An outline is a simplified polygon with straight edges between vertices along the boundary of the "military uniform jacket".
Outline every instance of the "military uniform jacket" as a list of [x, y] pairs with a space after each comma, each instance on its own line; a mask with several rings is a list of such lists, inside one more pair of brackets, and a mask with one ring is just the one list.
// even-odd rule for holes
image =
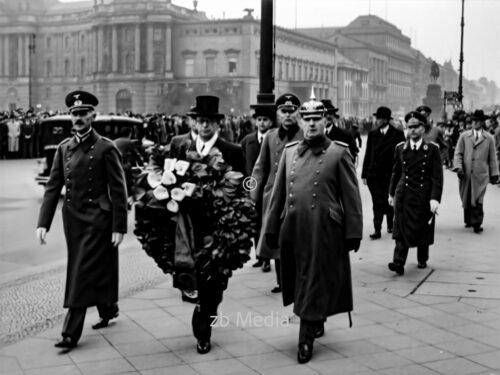
[[395, 216], [393, 238], [410, 247], [430, 245], [434, 242], [435, 217], [429, 224], [432, 215], [430, 208], [430, 199], [440, 202], [443, 188], [443, 173], [439, 147], [433, 143], [423, 140], [419, 148], [415, 151], [411, 150], [409, 141], [399, 143], [395, 151], [393, 169], [389, 190], [389, 194], [394, 197], [394, 208]]
[[282, 280], [283, 302], [287, 305], [294, 302], [294, 313], [305, 320], [320, 320], [334, 314], [351, 311], [353, 306], [350, 261], [348, 250], [344, 246], [345, 239], [361, 239], [363, 228], [362, 206], [356, 173], [352, 157], [346, 145], [325, 138], [324, 142], [314, 148], [307, 147], [304, 142], [293, 143], [286, 147], [280, 162], [269, 205], [268, 219], [262, 233], [279, 234]]
[[490, 177], [499, 175], [498, 162], [495, 153], [495, 142], [493, 136], [484, 130], [480, 133], [483, 135], [475, 142], [473, 130], [469, 130], [462, 133], [457, 143], [454, 158], [454, 168], [461, 169], [465, 174], [464, 178], [459, 182], [459, 190], [463, 208], [475, 207], [478, 203], [482, 205]]
[[109, 304], [118, 301], [118, 249], [111, 244], [112, 232], [127, 233], [127, 198], [124, 174], [119, 152], [113, 142], [100, 136], [93, 129], [89, 136], [79, 144], [75, 136], [62, 142], [57, 148], [49, 180], [47, 184], [38, 220], [38, 227], [44, 227], [49, 230], [59, 199], [62, 187], [66, 186], [66, 195], [62, 209], [64, 229], [67, 244], [68, 260], [64, 307], [85, 307], [101, 304]]
[[[293, 142], [303, 140], [303, 132], [300, 128], [291, 141], [286, 136], [283, 140], [279, 137], [278, 128], [268, 131], [262, 143], [259, 155], [256, 162], [251, 176], [256, 179], [256, 189], [250, 192], [251, 197], [261, 209], [262, 215], [262, 227], [264, 227], [267, 219], [266, 214], [276, 175], [280, 159], [286, 144]], [[279, 249], [273, 249], [268, 246], [263, 238], [264, 234], [261, 230], [261, 233], [256, 250], [256, 254], [266, 258], [275, 259], [279, 259]]]

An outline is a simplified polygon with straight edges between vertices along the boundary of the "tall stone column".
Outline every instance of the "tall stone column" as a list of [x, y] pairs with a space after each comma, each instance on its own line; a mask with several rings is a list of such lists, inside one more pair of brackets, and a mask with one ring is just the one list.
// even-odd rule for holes
[[112, 72], [116, 72], [118, 69], [118, 51], [117, 30], [117, 26], [115, 25], [112, 28]]
[[149, 24], [147, 26], [147, 71], [152, 71], [153, 69], [153, 45], [154, 47], [153, 40], [153, 25]]
[[29, 75], [30, 63], [31, 52], [32, 52], [30, 48], [31, 42], [31, 34], [27, 34], [26, 36], [25, 34], [25, 43], [24, 52], [25, 50], [24, 76], [28, 77]]
[[[3, 70], [4, 68], [4, 62], [2, 57], [1, 57], [0, 58], [0, 77], [5, 75]], [[3, 55], [4, 35], [0, 35], [0, 51], [2, 54], [3, 57]]]
[[23, 35], [18, 35], [18, 51], [17, 49], [18, 55], [18, 69], [17, 76], [19, 77], [23, 76], [24, 70], [23, 71], [24, 49], [24, 39]]
[[103, 72], [103, 50], [104, 36], [104, 32], [102, 27], [98, 27], [97, 34], [97, 71], [99, 72]]
[[172, 67], [172, 37], [171, 26], [167, 24], [166, 33], [166, 41], [165, 70], [167, 71], [171, 71]]
[[9, 40], [10, 35], [8, 34], [6, 34], [4, 38], [4, 46], [3, 53], [4, 57], [3, 62], [4, 60], [4, 75], [8, 77], [10, 75], [10, 71], [9, 66], [10, 66], [9, 61], [10, 58], [9, 53]]
[[141, 60], [140, 40], [141, 33], [140, 32], [140, 24], [137, 24], [135, 28], [135, 72], [139, 72], [141, 68], [140, 64]]

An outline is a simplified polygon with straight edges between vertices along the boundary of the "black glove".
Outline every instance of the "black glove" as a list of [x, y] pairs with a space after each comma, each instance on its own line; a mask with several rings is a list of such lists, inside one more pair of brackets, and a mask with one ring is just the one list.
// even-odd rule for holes
[[361, 239], [355, 238], [350, 238], [345, 240], [345, 249], [348, 251], [354, 250], [356, 252], [359, 250], [360, 246]]
[[499, 176], [490, 176], [490, 183], [493, 184], [497, 184], [499, 179]]
[[268, 247], [273, 248], [278, 248], [279, 246], [278, 235], [273, 233], [266, 233], [265, 236], [265, 240]]
[[465, 175], [463, 170], [461, 169], [457, 169], [457, 175], [460, 180], [462, 180], [463, 179]]

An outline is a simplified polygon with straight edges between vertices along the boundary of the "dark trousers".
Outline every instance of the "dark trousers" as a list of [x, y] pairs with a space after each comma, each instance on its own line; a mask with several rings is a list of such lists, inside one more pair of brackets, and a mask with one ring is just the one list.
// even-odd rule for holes
[[393, 207], [388, 204], [389, 185], [389, 181], [384, 181], [382, 177], [380, 180], [370, 178], [367, 182], [368, 187], [372, 198], [374, 219], [373, 218], [374, 228], [376, 231], [380, 231], [381, 229], [384, 216], [386, 215], [387, 227], [391, 229], [393, 228], [393, 220], [394, 214]]
[[483, 205], [481, 204], [476, 204], [476, 207], [472, 207], [464, 209], [464, 220], [465, 224], [470, 225], [474, 227], [479, 227], [482, 225], [484, 217]]
[[193, 311], [192, 324], [193, 334], [197, 340], [206, 341], [210, 340], [212, 329], [211, 324], [216, 320], [218, 305], [222, 302], [224, 287], [219, 280], [215, 280], [211, 277], [209, 280], [205, 277], [198, 274], [198, 294], [199, 302]]
[[[400, 265], [404, 266], [406, 262], [408, 254], [409, 248], [399, 241], [396, 241], [396, 245], [394, 251], [393, 262]], [[417, 246], [417, 261], [422, 264], [427, 262], [429, 257], [429, 245], [423, 246]]]
[[[71, 338], [74, 342], [78, 342], [81, 336], [83, 329], [86, 313], [87, 307], [83, 307], [81, 308], [69, 308], [64, 321], [62, 331], [62, 336]], [[96, 305], [100, 318], [109, 320], [116, 316], [118, 309], [117, 303], [109, 305]]]
[[282, 283], [281, 282], [281, 264], [280, 259], [275, 259], [274, 264], [275, 262], [275, 267], [276, 277], [277, 285], [281, 287]]
[[300, 319], [299, 338], [299, 344], [304, 344], [313, 345], [316, 330], [320, 328], [324, 324], [325, 320], [312, 321], [303, 319]]

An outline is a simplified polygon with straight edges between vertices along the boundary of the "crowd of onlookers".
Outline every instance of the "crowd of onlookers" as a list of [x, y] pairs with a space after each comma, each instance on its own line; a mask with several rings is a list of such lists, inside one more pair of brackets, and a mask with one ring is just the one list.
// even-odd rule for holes
[[[40, 112], [18, 110], [0, 113], [0, 159], [15, 158], [31, 158], [43, 156], [43, 148], [40, 137], [40, 125], [45, 118], [67, 113], [58, 111]], [[173, 136], [189, 132], [189, 125], [190, 117], [186, 114], [175, 114], [168, 115], [159, 113], [149, 114], [139, 114], [126, 111], [123, 115], [141, 120], [144, 124], [144, 137], [154, 143], [159, 144], [168, 144]], [[440, 146], [442, 159], [446, 167], [451, 167], [454, 149], [461, 132], [471, 128], [471, 114], [464, 111], [456, 111], [450, 120], [437, 122], [432, 129], [431, 139]], [[227, 115], [220, 123], [220, 135], [228, 141], [238, 143], [248, 134], [255, 131], [255, 125], [251, 116], [245, 114], [241, 116]], [[338, 126], [348, 130], [361, 148], [361, 134], [366, 134], [373, 128], [373, 122], [371, 118], [363, 118], [347, 117], [338, 119]], [[485, 123], [486, 130], [495, 136], [497, 155], [500, 159], [500, 109], [490, 114]], [[405, 130], [404, 122], [396, 119], [391, 121], [392, 125], [400, 129]]]

